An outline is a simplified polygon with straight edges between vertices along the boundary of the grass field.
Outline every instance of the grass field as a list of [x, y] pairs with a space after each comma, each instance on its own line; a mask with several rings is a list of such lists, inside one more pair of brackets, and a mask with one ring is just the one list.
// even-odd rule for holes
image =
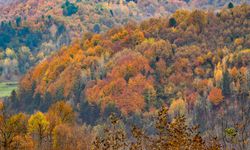
[[11, 93], [11, 91], [17, 88], [18, 84], [17, 82], [0, 82], [0, 98], [3, 97], [9, 96]]

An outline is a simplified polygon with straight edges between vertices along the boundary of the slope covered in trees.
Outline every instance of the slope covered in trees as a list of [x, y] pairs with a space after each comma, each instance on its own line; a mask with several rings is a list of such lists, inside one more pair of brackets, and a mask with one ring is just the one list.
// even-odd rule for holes
[[[18, 106], [20, 110], [32, 111], [36, 109], [47, 110], [50, 104], [62, 99], [70, 101], [80, 114], [82, 121], [93, 123], [93, 120], [86, 119], [86, 114], [95, 112], [95, 115], [105, 116], [108, 112], [116, 110], [122, 114], [127, 115], [147, 112], [153, 109], [157, 109], [162, 105], [169, 105], [172, 115], [183, 114], [195, 115], [192, 121], [201, 121], [201, 118], [210, 116], [207, 111], [225, 113], [235, 103], [236, 110], [240, 109], [241, 103], [245, 103], [242, 99], [248, 98], [249, 84], [249, 35], [250, 31], [249, 27], [249, 5], [242, 5], [232, 9], [224, 9], [218, 13], [201, 11], [197, 10], [193, 11], [179, 10], [169, 18], [150, 19], [139, 24], [131, 23], [123, 27], [114, 28], [103, 34], [87, 34], [79, 41], [74, 42], [71, 46], [63, 48], [57, 53], [43, 61], [25, 75], [20, 82]], [[176, 26], [172, 27], [170, 21], [173, 17], [176, 21]]]
[[[204, 0], [200, 1], [192, 0], [189, 1], [185, 0], [154, 1], [150, 0], [97, 0], [52, 0], [28, 0], [18, 1], [14, 0], [12, 1], [4, 1], [3, 5], [0, 2], [0, 33], [0, 80], [16, 80], [30, 68], [60, 48], [64, 45], [69, 45], [70, 42], [76, 38], [80, 38], [82, 34], [87, 32], [102, 33], [115, 26], [123, 25], [132, 20], [141, 21], [147, 18], [164, 16], [167, 14], [172, 13], [179, 8], [198, 8], [205, 9], [227, 7], [229, 1], [223, 0], [218, 1]], [[9, 64], [10, 58], [5, 54], [8, 48], [14, 51], [16, 56], [11, 66]], [[243, 0], [235, 0], [231, 7], [244, 2]], [[23, 53], [23, 48], [25, 48], [25, 53]]]
[[[100, 103], [104, 105], [111, 102], [122, 107], [130, 106], [127, 101], [123, 106], [122, 102], [132, 99], [137, 99], [138, 105], [132, 101], [136, 108], [140, 106], [138, 110], [142, 110], [146, 105], [145, 100], [147, 99], [150, 106], [155, 103], [163, 102], [170, 98], [175, 98], [178, 92], [180, 97], [185, 97], [191, 94], [202, 96], [211, 90], [210, 94], [208, 93], [210, 101], [216, 103], [225, 97], [221, 96], [215, 99], [214, 95], [227, 94], [231, 93], [222, 88], [232, 88], [231, 83], [223, 83], [231, 80], [224, 81], [225, 76], [231, 79], [236, 91], [238, 82], [238, 77], [248, 75], [248, 71], [249, 35], [249, 5], [243, 5], [232, 9], [225, 9], [215, 14], [212, 12], [205, 12], [197, 10], [191, 12], [184, 10], [179, 10], [171, 16], [177, 21], [177, 27], [168, 27], [171, 26], [168, 18], [151, 19], [143, 22], [141, 24], [131, 23], [123, 27], [111, 29], [107, 33], [101, 34], [86, 34], [81, 41], [74, 42], [71, 46], [63, 48], [51, 57], [43, 61], [28, 73], [21, 81], [20, 94], [24, 93], [23, 90], [33, 90], [32, 96], [39, 94], [43, 97], [48, 92], [55, 98], [57, 97], [56, 93], [60, 92], [60, 96], [68, 99], [73, 98], [76, 104], [83, 99], [87, 99], [91, 103]], [[82, 91], [74, 92], [82, 86]], [[135, 111], [138, 109], [130, 109]]]
[[[84, 123], [92, 125], [98, 125], [94, 128], [103, 136], [99, 139], [94, 140], [94, 146], [105, 149], [106, 142], [117, 137], [112, 146], [126, 146], [117, 144], [126, 144], [124, 137], [126, 132], [113, 127], [111, 131], [105, 130], [103, 135], [101, 129], [106, 125], [104, 120], [114, 112], [124, 121], [119, 126], [126, 130], [131, 123], [143, 128], [142, 132], [134, 127], [132, 133], [138, 143], [131, 144], [128, 146], [146, 146], [139, 141], [155, 133], [158, 128], [163, 133], [151, 141], [167, 148], [182, 148], [177, 144], [194, 140], [190, 148], [199, 149], [210, 149], [209, 145], [204, 144], [203, 139], [198, 135], [190, 134], [184, 122], [192, 125], [199, 124], [201, 133], [206, 140], [212, 135], [217, 136], [217, 140], [224, 149], [232, 148], [243, 149], [249, 148], [249, 129], [250, 116], [249, 101], [250, 79], [249, 61], [250, 57], [250, 5], [241, 5], [233, 7], [227, 7], [217, 12], [196, 10], [192, 11], [184, 10], [178, 10], [169, 17], [152, 18], [139, 23], [131, 22], [124, 26], [113, 28], [104, 33], [86, 33], [81, 39], [74, 42], [69, 46], [63, 48], [31, 69], [21, 80], [17, 94], [13, 94], [6, 103], [6, 107], [12, 111], [24, 111], [30, 113], [36, 113], [28, 120], [29, 135], [33, 135], [38, 145], [43, 144], [43, 140], [51, 140], [52, 135], [56, 136], [55, 147], [62, 145], [62, 136], [68, 136], [71, 140], [70, 133], [77, 132], [69, 120], [70, 127], [64, 124], [53, 128], [53, 133], [49, 136], [48, 132], [37, 133], [37, 121], [41, 121], [44, 129], [50, 129], [50, 125], [56, 125], [50, 122], [57, 119], [47, 118], [42, 112], [50, 113], [51, 109], [58, 110], [58, 106], [51, 105], [59, 101], [67, 101], [73, 108], [65, 107], [67, 111], [76, 111], [72, 118], [76, 117], [78, 124]], [[156, 116], [155, 112], [163, 106], [169, 107], [163, 110], [163, 114], [167, 113], [170, 119], [164, 121], [165, 117], [159, 118], [163, 126], [152, 127], [152, 120]], [[52, 111], [54, 116], [63, 115], [58, 111]], [[212, 149], [219, 149], [217, 144], [211, 144]], [[173, 139], [166, 140], [169, 136], [178, 137]], [[176, 131], [181, 131], [179, 135], [175, 135]], [[116, 124], [117, 119], [115, 119], [112, 123]], [[187, 120], [181, 117], [185, 115]]]

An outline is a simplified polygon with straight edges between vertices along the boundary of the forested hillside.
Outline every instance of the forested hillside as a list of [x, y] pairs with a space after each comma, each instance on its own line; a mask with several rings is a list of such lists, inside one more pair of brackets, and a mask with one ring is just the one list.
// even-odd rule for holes
[[[77, 38], [81, 38], [83, 34], [87, 32], [102, 33], [113, 27], [123, 25], [131, 21], [141, 21], [148, 18], [165, 16], [172, 13], [179, 8], [183, 8], [190, 9], [194, 8], [203, 9], [216, 9], [227, 6], [229, 2], [225, 0], [216, 1], [216, 0], [161, 0], [97, 0], [29, 0], [25, 0], [19, 1], [15, 0], [7, 1], [0, 1], [0, 81], [10, 80], [11, 81], [15, 81], [29, 69], [36, 64], [59, 49], [64, 45], [68, 45]], [[233, 1], [234, 5], [250, 1], [238, 0]], [[10, 51], [12, 56], [8, 56]]]
[[[237, 0], [230, 2], [226, 0], [89, 0], [35, 0], [9, 1], [4, 3], [0, 0], [0, 91], [0, 95], [6, 96], [11, 89], [11, 96], [0, 99], [0, 149], [9, 150], [137, 150], [183, 150], [187, 149], [198, 150], [245, 150], [250, 149], [250, 52], [250, 8], [249, 1]], [[12, 90], [16, 88], [17, 82], [1, 82], [7, 80], [17, 80], [21, 77], [17, 90]]]
[[[123, 26], [112, 28], [106, 32], [98, 33], [85, 33], [81, 39], [75, 41], [69, 46], [63, 48], [42, 61], [29, 71], [25, 75], [20, 81], [18, 92], [14, 91], [1, 108], [3, 119], [12, 127], [16, 127], [10, 143], [1, 146], [6, 147], [17, 146], [27, 148], [41, 147], [51, 149], [109, 149], [184, 149], [245, 149], [249, 149], [250, 111], [249, 107], [250, 73], [249, 67], [250, 51], [250, 5], [243, 5], [235, 6], [231, 3], [220, 11], [184, 10], [178, 10], [169, 16], [152, 18], [139, 23], [131, 22]], [[21, 114], [6, 117], [5, 110], [13, 113], [24, 112], [32, 116]], [[0, 128], [5, 129], [6, 124], [2, 124]], [[22, 124], [16, 124], [12, 121], [20, 122]]]

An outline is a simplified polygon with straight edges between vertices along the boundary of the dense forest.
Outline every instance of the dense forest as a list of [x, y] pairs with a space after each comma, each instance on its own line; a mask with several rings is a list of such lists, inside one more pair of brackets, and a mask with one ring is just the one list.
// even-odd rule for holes
[[[214, 149], [227, 148], [247, 149], [249, 137], [249, 90], [250, 84], [249, 75], [250, 19], [250, 8], [248, 4], [234, 7], [231, 3], [227, 7], [218, 12], [196, 10], [192, 11], [184, 10], [178, 10], [169, 17], [153, 18], [139, 23], [131, 22], [124, 26], [111, 29], [103, 34], [85, 33], [81, 40], [77, 40], [41, 62], [27, 73], [21, 80], [18, 91], [13, 91], [10, 97], [2, 105], [1, 142], [3, 147], [8, 148], [14, 146], [26, 148], [42, 147], [44, 149], [88, 149], [92, 148], [97, 149], [145, 149], [154, 147], [156, 149], [179, 149], [183, 146], [194, 149]], [[9, 57], [14, 57], [11, 50], [7, 50]], [[179, 145], [182, 140], [187, 145]], [[31, 116], [18, 112], [25, 112], [32, 115]], [[110, 115], [110, 122], [105, 121]], [[13, 113], [13, 115], [6, 114], [7, 111]]]
[[[87, 32], [102, 33], [113, 27], [124, 25], [132, 20], [136, 21], [136, 22], [144, 20], [147, 18], [165, 16], [174, 12], [179, 8], [183, 8], [187, 9], [198, 8], [206, 10], [211, 9], [217, 9], [229, 4], [227, 0], [159, 0], [151, 1], [153, 0], [52, 0], [24, 0], [22, 1], [12, 0], [0, 1], [0, 81], [16, 81], [32, 67], [61, 48], [64, 45], [68, 46], [75, 39], [81, 38], [83, 34]], [[244, 3], [244, 0], [233, 0], [234, 4]]]
[[[13, 69], [0, 68], [0, 73], [3, 71], [6, 79], [21, 72], [26, 74], [20, 79], [18, 90], [13, 90], [9, 97], [4, 98], [0, 105], [0, 145], [1, 149], [79, 150], [184, 150], [214, 150], [227, 149], [246, 150], [250, 148], [250, 94], [250, 5], [246, 4], [238, 5], [221, 1], [225, 6], [219, 10], [209, 9], [197, 10], [178, 9], [171, 14], [158, 16], [139, 21], [127, 20], [125, 25], [116, 24], [105, 30], [101, 27], [93, 26], [93, 32], [77, 32], [82, 33], [81, 38], [72, 39], [72, 30], [53, 16], [42, 17], [45, 28], [36, 29], [25, 23], [22, 18], [15, 18], [15, 21], [5, 21], [1, 23], [0, 32], [6, 34], [0, 34], [0, 48], [4, 49], [0, 54], [0, 60]], [[79, 12], [82, 1], [73, 2], [67, 0], [61, 7], [63, 16], [74, 16]], [[42, 47], [43, 39], [50, 39], [51, 48]], [[199, 4], [194, 1], [180, 1], [181, 4], [190, 5]], [[50, 25], [61, 29], [51, 33]], [[115, 11], [108, 10], [110, 16], [116, 15]], [[140, 1], [124, 2], [137, 5]], [[23, 42], [22, 35], [28, 36]], [[210, 1], [212, 6], [216, 1]], [[93, 2], [83, 1], [90, 4]], [[54, 51], [62, 46], [60, 50]]]

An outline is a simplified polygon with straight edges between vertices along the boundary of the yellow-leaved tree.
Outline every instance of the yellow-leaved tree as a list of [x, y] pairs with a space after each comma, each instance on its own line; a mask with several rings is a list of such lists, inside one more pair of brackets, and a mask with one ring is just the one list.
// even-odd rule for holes
[[65, 124], [73, 124], [75, 120], [75, 114], [71, 105], [63, 101], [60, 101], [52, 105], [49, 109], [47, 115], [46, 113], [46, 117], [49, 123], [48, 132], [48, 136], [51, 142], [54, 130], [58, 125]]
[[48, 115], [54, 115], [58, 117], [60, 123], [73, 123], [75, 119], [75, 115], [73, 109], [70, 104], [67, 103], [63, 101], [60, 101], [56, 103], [51, 106], [48, 111]]
[[178, 100], [174, 100], [171, 104], [169, 110], [169, 114], [173, 117], [177, 116], [181, 116], [185, 115], [186, 111], [187, 113], [187, 109], [186, 102], [182, 99], [176, 99]]
[[221, 63], [218, 63], [214, 71], [214, 77], [216, 85], [217, 86], [219, 86], [221, 83], [223, 76], [222, 66]]
[[48, 126], [49, 128], [49, 123], [46, 118], [44, 114], [42, 112], [38, 112], [34, 114], [29, 118], [28, 123], [28, 130], [31, 135], [38, 140], [38, 147], [41, 147], [43, 141], [47, 134]]

